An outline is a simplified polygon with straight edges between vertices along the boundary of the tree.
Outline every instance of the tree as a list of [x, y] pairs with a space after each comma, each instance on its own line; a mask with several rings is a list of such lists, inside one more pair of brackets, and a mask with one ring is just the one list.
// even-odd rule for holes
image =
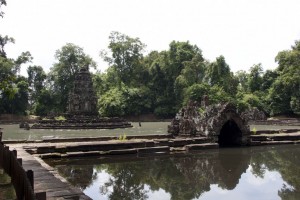
[[205, 79], [208, 83], [212, 86], [216, 85], [224, 89], [225, 92], [229, 94], [233, 97], [236, 95], [237, 91], [238, 84], [238, 80], [233, 74], [230, 70], [229, 66], [226, 62], [224, 56], [220, 56], [216, 58], [216, 61], [211, 63], [207, 68]]
[[237, 79], [239, 83], [239, 90], [245, 92], [249, 91], [248, 90], [248, 84], [249, 74], [247, 74], [247, 72], [243, 70], [240, 70], [236, 72], [235, 76]]
[[8, 35], [4, 36], [0, 35], [0, 56], [6, 58], [7, 58], [5, 50], [4, 51], [5, 45], [7, 45], [9, 43], [15, 43], [15, 42], [14, 38], [7, 36]]
[[9, 42], [14, 42], [13, 38], [8, 38], [8, 36], [4, 37], [0, 36], [0, 47], [1, 45], [0, 54], [0, 110], [4, 113], [9, 113], [24, 114], [27, 108], [28, 102], [28, 84], [25, 78], [18, 74], [20, 69], [21, 65], [31, 61], [32, 59], [30, 52], [24, 52], [15, 60], [7, 57], [6, 53], [4, 50], [5, 45]]
[[190, 101], [196, 101], [201, 102], [203, 96], [209, 94], [210, 87], [207, 83], [204, 83], [200, 84], [194, 84], [187, 89], [185, 93], [184, 105], [185, 104], [186, 104]]
[[0, 0], [0, 17], [2, 17], [3, 19], [4, 11], [3, 13], [1, 6], [2, 8], [2, 5], [6, 6], [7, 5], [6, 0]]
[[278, 76], [278, 74], [276, 70], [268, 70], [263, 74], [262, 78], [261, 89], [263, 91], [267, 91], [272, 85]]
[[57, 113], [61, 111], [59, 109], [58, 111], [57, 100], [56, 102], [57, 97], [49, 89], [45, 88], [43, 88], [38, 95], [35, 103], [32, 108], [33, 113], [40, 116], [45, 116], [49, 114], [50, 113]]
[[28, 84], [26, 80], [27, 79], [23, 80], [21, 79], [17, 84], [17, 88], [18, 90], [13, 100], [12, 107], [12, 113], [21, 114], [26, 114], [25, 111], [27, 110], [28, 106]]
[[233, 101], [228, 93], [227, 93], [220, 87], [216, 85], [215, 85], [211, 87], [209, 84], [205, 83], [200, 83], [202, 84], [195, 84], [191, 86], [188, 88], [187, 89], [185, 93], [185, 98], [183, 104], [187, 104], [190, 101], [194, 101], [201, 102], [203, 96], [206, 95], [209, 97], [209, 103], [212, 104], [217, 103], [230, 101], [231, 102]]
[[278, 76], [270, 88], [270, 91], [268, 96], [268, 100], [270, 104], [270, 108], [273, 115], [278, 114], [286, 114], [299, 113], [300, 111], [299, 101], [300, 97], [300, 41], [296, 41], [294, 46], [292, 46], [291, 50], [282, 51], [277, 54], [276, 60], [279, 64], [277, 70], [276, 68], [276, 73], [278, 73]]
[[258, 64], [256, 65], [255, 65], [250, 68], [250, 72], [248, 80], [248, 85], [250, 93], [251, 92], [259, 91], [263, 80], [262, 77], [263, 73], [263, 69], [261, 65], [262, 64]]
[[[108, 47], [111, 52], [101, 51], [100, 55], [104, 60], [104, 61], [108, 62], [110, 66], [114, 68], [117, 73], [119, 80], [119, 82], [123, 82], [127, 85], [137, 84], [139, 81], [143, 81], [143, 77], [140, 77], [138, 81], [137, 78], [141, 75], [142, 71], [142, 64], [141, 66], [143, 56], [143, 52], [146, 45], [141, 42], [139, 38], [132, 38], [124, 34], [117, 32], [111, 32], [109, 38], [110, 42]], [[107, 55], [110, 53], [112, 55]]]
[[[20, 70], [22, 64], [29, 62], [31, 62], [32, 58], [31, 54], [27, 51], [22, 53], [17, 59], [8, 58], [5, 50], [5, 46], [9, 43], [13, 43], [16, 41], [12, 37], [0, 35], [0, 111], [3, 113], [11, 113], [24, 114], [27, 108], [28, 100], [28, 85], [26, 79], [18, 74]], [[1, 9], [2, 5], [6, 6], [6, 0], [0, 0], [0, 15], [2, 18], [4, 13]]]
[[125, 99], [122, 93], [122, 91], [117, 88], [113, 88], [102, 95], [98, 102], [100, 109], [99, 108], [99, 113], [103, 116], [111, 117], [116, 116], [124, 116], [125, 114]]
[[175, 86], [175, 91], [176, 97], [177, 95], [182, 103], [183, 98], [186, 89], [194, 84], [202, 83], [204, 79], [205, 75], [206, 66], [207, 64], [204, 60], [201, 54], [196, 54], [192, 59], [191, 61], [186, 61], [182, 63], [184, 67], [181, 72], [179, 76], [176, 78], [174, 88]]
[[137, 116], [149, 112], [151, 106], [151, 102], [149, 96], [148, 98], [149, 93], [149, 89], [145, 87], [135, 88], [131, 88], [126, 86], [122, 84], [121, 88], [115, 87], [109, 90], [103, 94], [99, 100], [99, 105], [100, 109], [99, 112], [101, 115], [110, 117], [115, 116], [119, 116], [130, 115]]
[[172, 41], [169, 45], [169, 52], [168, 50], [169, 58], [169, 62], [170, 64], [168, 68], [167, 67], [168, 74], [172, 77], [173, 81], [174, 81], [184, 68], [184, 63], [192, 60], [196, 55], [198, 56], [198, 60], [201, 62], [204, 60], [202, 56], [202, 52], [196, 45], [192, 45], [188, 42], [190, 41], [184, 42]]
[[16, 77], [12, 70], [14, 66], [14, 60], [12, 59], [8, 59], [4, 57], [0, 56], [0, 94], [2, 94], [6, 92], [12, 95], [13, 95], [13, 84], [16, 79]]
[[3, 92], [1, 96], [1, 100], [0, 109], [3, 113], [18, 114], [22, 114], [22, 115], [26, 114], [26, 111], [28, 107], [28, 84], [25, 78], [24, 77], [20, 77], [15, 81], [12, 91], [13, 89], [13, 96], [7, 91]]
[[96, 68], [96, 64], [91, 57], [85, 54], [82, 48], [76, 45], [68, 43], [60, 49], [56, 51], [55, 56], [58, 62], [54, 64], [50, 71], [50, 79], [52, 83], [52, 91], [56, 94], [57, 98], [57, 104], [59, 107], [60, 112], [65, 112], [67, 106], [68, 96], [73, 86], [75, 74], [77, 72], [84, 67], [92, 67]]
[[41, 66], [29, 66], [27, 70], [28, 76], [27, 81], [28, 79], [29, 89], [29, 103], [31, 107], [37, 100], [41, 92], [44, 88], [44, 86], [46, 78], [46, 74]]
[[14, 43], [14, 39], [7, 36], [2, 37], [0, 34], [0, 37], [0, 82], [0, 93], [4, 93], [7, 92], [10, 96], [12, 95], [13, 97], [13, 82], [14, 82], [16, 78], [16, 74], [14, 73], [15, 61], [12, 59], [7, 58], [7, 56], [5, 50], [4, 51], [5, 45], [7, 45], [9, 43]]
[[141, 87], [139, 88], [124, 88], [123, 93], [123, 95], [125, 99], [125, 111], [126, 115], [132, 115], [136, 116], [149, 112], [149, 111], [151, 107], [151, 100], [149, 97], [150, 90], [146, 87]]

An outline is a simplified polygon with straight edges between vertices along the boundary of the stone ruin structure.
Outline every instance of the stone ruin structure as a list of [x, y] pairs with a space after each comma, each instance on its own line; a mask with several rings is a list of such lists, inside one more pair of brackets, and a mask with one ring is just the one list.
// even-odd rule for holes
[[94, 91], [92, 80], [91, 76], [87, 68], [81, 68], [79, 72], [75, 75], [74, 86], [73, 90], [70, 92], [68, 100], [67, 114], [74, 115], [97, 115], [97, 97]]
[[106, 118], [98, 116], [97, 101], [97, 97], [95, 92], [93, 86], [91, 75], [87, 67], [85, 68], [81, 68], [80, 71], [75, 74], [74, 86], [72, 90], [69, 95], [68, 102], [67, 113], [64, 115], [66, 119], [64, 120], [56, 120], [55, 118], [44, 120], [40, 120], [39, 123], [33, 125], [31, 128], [36, 129], [105, 129], [124, 128], [133, 127], [130, 123], [121, 118], [116, 117], [110, 118]]
[[189, 137], [196, 136], [202, 136], [210, 138], [212, 142], [219, 143], [220, 146], [234, 146], [247, 145], [249, 142], [250, 129], [246, 121], [239, 115], [235, 106], [229, 103], [218, 104], [210, 105], [208, 103], [208, 97], [204, 96], [200, 105], [198, 102], [189, 102], [187, 106], [183, 107], [176, 115], [168, 127], [168, 132], [175, 136]]
[[241, 117], [247, 121], [260, 121], [267, 120], [267, 118], [264, 112], [259, 110], [259, 109], [255, 107], [253, 108], [252, 108], [246, 111], [241, 113]]

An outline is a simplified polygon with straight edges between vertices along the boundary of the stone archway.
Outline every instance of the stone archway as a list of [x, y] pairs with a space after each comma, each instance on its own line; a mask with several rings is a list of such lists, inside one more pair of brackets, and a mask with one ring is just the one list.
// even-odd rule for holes
[[222, 127], [219, 133], [218, 138], [218, 142], [220, 146], [221, 147], [240, 146], [242, 145], [242, 136], [243, 136], [242, 132], [237, 124], [234, 120], [230, 119], [231, 120], [226, 121]]
[[[199, 105], [196, 103], [190, 102], [187, 106], [182, 108], [177, 114], [168, 127], [168, 132], [173, 134], [175, 136], [198, 136], [210, 138], [212, 142], [219, 143], [220, 146], [240, 146], [249, 144], [249, 140], [250, 130], [246, 120], [243, 119], [238, 112], [235, 106], [229, 103], [219, 104], [210, 105], [200, 109]], [[186, 122], [190, 122], [187, 124]]]

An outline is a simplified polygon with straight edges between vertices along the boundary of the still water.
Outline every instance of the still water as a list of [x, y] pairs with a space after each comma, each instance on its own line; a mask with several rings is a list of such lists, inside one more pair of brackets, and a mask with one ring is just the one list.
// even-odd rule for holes
[[141, 123], [141, 127], [136, 123], [132, 123], [133, 127], [132, 128], [118, 129], [99, 129], [65, 130], [34, 129], [28, 130], [20, 129], [18, 125], [0, 125], [1, 128], [3, 128], [3, 140], [36, 140], [54, 138], [62, 138], [85, 137], [92, 137], [111, 136], [115, 136], [117, 137], [121, 135], [135, 135], [158, 134], [167, 134], [167, 126], [171, 123], [167, 122], [145, 122]]
[[[52, 130], [34, 129], [28, 130], [20, 129], [18, 125], [1, 125], [0, 123], [0, 128], [3, 128], [3, 140], [36, 140], [54, 138], [61, 138], [84, 137], [93, 137], [110, 136], [114, 136], [118, 137], [121, 135], [135, 135], [158, 134], [167, 134], [167, 126], [170, 125], [170, 122], [142, 122], [141, 127], [136, 123], [132, 123], [133, 128], [118, 129], [108, 129], [86, 130], [87, 129], [79, 130]], [[255, 125], [251, 125], [250, 128], [251, 130], [255, 127], [256, 130], [263, 130], [267, 129], [271, 130], [282, 129], [292, 129], [296, 128], [300, 129], [300, 126], [277, 126]]]
[[300, 145], [279, 145], [277, 146], [251, 147], [239, 148], [230, 148], [214, 150], [208, 150], [193, 154], [180, 154], [167, 156], [151, 157], [141, 157], [137, 158], [129, 157], [115, 157], [111, 159], [96, 158], [90, 159], [52, 160], [45, 161], [55, 167], [57, 171], [73, 185], [82, 189], [85, 194], [96, 200], [109, 199], [123, 200], [146, 199], [164, 200], [173, 199], [185, 200], [204, 199], [231, 199], [267, 200], [282, 199], [292, 200], [300, 199]]

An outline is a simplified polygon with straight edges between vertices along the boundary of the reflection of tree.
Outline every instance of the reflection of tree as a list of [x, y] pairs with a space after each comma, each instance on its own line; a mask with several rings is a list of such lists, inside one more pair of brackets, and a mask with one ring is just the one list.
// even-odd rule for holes
[[140, 177], [142, 177], [146, 175], [147, 174], [143, 174], [143, 168], [139, 167], [139, 165], [133, 165], [129, 163], [114, 163], [108, 166], [108, 173], [112, 175], [108, 182], [106, 182], [104, 186], [100, 188], [100, 192], [103, 194], [107, 194], [109, 190], [108, 188], [112, 186], [113, 190], [109, 195], [109, 198], [113, 200], [118, 200], [120, 199], [125, 200], [146, 199], [149, 197], [145, 194], [148, 192], [144, 188], [144, 184], [141, 183]]
[[[107, 194], [111, 186], [113, 189], [109, 195], [110, 199], [147, 199], [147, 192], [144, 188], [145, 184], [149, 185], [151, 191], [155, 191], [161, 188], [163, 189], [171, 195], [171, 199], [191, 199], [200, 197], [202, 193], [210, 190], [210, 184], [217, 183], [225, 188], [234, 188], [238, 182], [242, 173], [246, 170], [249, 164], [250, 157], [246, 154], [245, 156], [239, 156], [228, 154], [228, 156], [225, 155], [227, 161], [233, 163], [230, 165], [226, 165], [227, 162], [220, 162], [220, 157], [225, 157], [223, 152], [221, 156], [217, 151], [210, 153], [169, 157], [161, 158], [150, 158], [141, 162], [135, 162], [111, 163], [106, 165], [107, 167], [106, 171], [113, 177], [101, 188], [102, 194]], [[228, 180], [223, 180], [224, 177]]]
[[218, 183], [221, 188], [231, 190], [235, 188], [239, 182], [242, 173], [245, 173], [249, 165], [251, 155], [249, 153], [249, 148], [239, 148], [239, 150], [238, 151], [230, 149], [231, 150], [225, 149], [220, 150], [219, 155], [217, 159], [218, 162], [215, 165], [216, 170], [219, 174], [218, 175], [219, 179]]
[[[250, 163], [253, 174], [262, 178], [267, 170], [271, 170], [279, 171], [287, 185], [283, 185], [282, 189], [278, 193], [282, 199], [297, 199], [300, 195], [299, 193], [300, 181], [299, 177], [300, 173], [300, 160], [299, 158], [300, 146], [289, 146], [289, 149], [284, 146], [276, 146], [276, 149], [271, 147], [228, 149], [213, 150], [195, 154], [166, 156], [164, 157], [149, 157], [134, 159], [132, 161], [127, 157], [107, 159], [109, 160], [99, 159], [98, 163], [107, 163], [95, 165], [96, 159], [92, 161], [95, 166], [95, 171], [106, 171], [111, 177], [104, 185], [100, 187], [100, 192], [106, 195], [111, 199], [148, 199], [148, 190], [153, 192], [162, 189], [171, 195], [171, 199], [191, 199], [198, 198], [205, 192], [210, 190], [210, 185], [215, 184], [224, 189], [230, 190], [235, 188], [239, 181], [241, 176], [248, 168]], [[74, 185], [84, 189], [97, 177], [91, 165], [87, 166], [78, 165], [78, 162], [73, 162], [73, 166], [66, 162], [64, 167], [59, 167], [59, 171]], [[84, 161], [87, 163], [92, 162]]]
[[273, 171], [278, 171], [281, 175], [284, 181], [286, 181], [291, 187], [284, 185], [280, 191], [278, 191], [279, 196], [283, 199], [299, 199], [300, 193], [300, 181], [299, 177], [300, 173], [300, 157], [299, 159], [300, 146], [298, 145], [293, 146], [289, 145], [290, 146], [279, 146], [275, 149], [269, 148], [265, 148], [261, 151], [253, 153], [251, 160], [251, 164], [253, 173], [261, 177], [263, 177], [266, 169]]
[[62, 166], [58, 166], [57, 168], [59, 173], [63, 175], [62, 176], [66, 178], [68, 182], [77, 187], [78, 187], [83, 190], [87, 188], [97, 177], [97, 173], [93, 171], [93, 165], [66, 165]]

